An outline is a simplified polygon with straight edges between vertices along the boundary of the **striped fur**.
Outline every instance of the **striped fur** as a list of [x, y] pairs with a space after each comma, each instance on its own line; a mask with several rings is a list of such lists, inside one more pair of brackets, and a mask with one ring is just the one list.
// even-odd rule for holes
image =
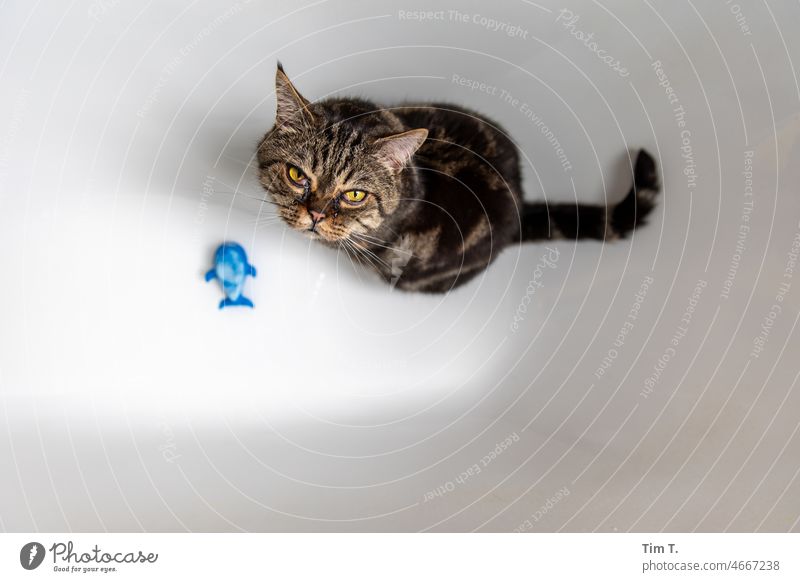
[[[258, 146], [259, 180], [271, 196], [281, 217], [292, 227], [332, 246], [337, 246], [377, 271], [389, 283], [405, 290], [442, 293], [462, 284], [484, 270], [505, 247], [523, 242], [561, 238], [611, 240], [625, 236], [641, 224], [654, 205], [659, 183], [654, 160], [642, 150], [635, 162], [633, 187], [624, 199], [612, 207], [578, 204], [549, 204], [523, 201], [518, 151], [501, 126], [474, 112], [448, 104], [435, 103], [384, 108], [359, 99], [334, 99], [313, 103], [300, 96], [280, 66], [276, 74], [277, 122]], [[300, 169], [309, 178], [307, 191], [293, 183], [286, 174], [288, 164]], [[364, 202], [354, 207], [343, 203], [342, 193], [354, 189], [369, 192]]]

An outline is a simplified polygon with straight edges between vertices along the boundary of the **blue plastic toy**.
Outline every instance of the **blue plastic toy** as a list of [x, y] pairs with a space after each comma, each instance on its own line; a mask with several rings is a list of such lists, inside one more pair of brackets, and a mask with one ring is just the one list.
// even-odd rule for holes
[[242, 295], [246, 276], [256, 277], [256, 269], [248, 263], [247, 255], [243, 247], [237, 243], [227, 242], [219, 246], [215, 252], [214, 259], [214, 268], [208, 271], [205, 276], [206, 283], [214, 279], [218, 280], [225, 295], [219, 305], [219, 309], [229, 306], [241, 306], [254, 307], [252, 301]]

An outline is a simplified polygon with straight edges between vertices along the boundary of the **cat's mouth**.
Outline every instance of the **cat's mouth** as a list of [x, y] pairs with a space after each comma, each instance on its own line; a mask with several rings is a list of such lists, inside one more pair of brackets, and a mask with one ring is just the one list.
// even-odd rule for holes
[[295, 230], [302, 232], [306, 236], [311, 239], [320, 241], [333, 243], [337, 242], [338, 237], [326, 230], [321, 224], [317, 223], [318, 224], [304, 225], [294, 225]]
[[332, 230], [330, 225], [326, 223], [331, 218], [305, 209], [307, 216], [297, 220], [293, 225], [295, 229], [301, 231], [310, 238], [321, 241], [333, 243], [337, 242], [339, 237], [334, 232], [335, 228]]
[[280, 209], [280, 216], [287, 225], [294, 230], [313, 240], [330, 243], [336, 243], [340, 240], [341, 236], [335, 233], [336, 227], [332, 231], [327, 221], [332, 219], [318, 213], [316, 217], [306, 207], [295, 205], [293, 206]]

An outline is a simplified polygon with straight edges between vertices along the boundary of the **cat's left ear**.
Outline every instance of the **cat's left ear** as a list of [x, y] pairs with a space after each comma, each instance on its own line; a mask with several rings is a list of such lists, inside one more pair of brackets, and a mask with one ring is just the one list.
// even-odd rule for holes
[[376, 154], [379, 159], [388, 169], [394, 173], [401, 171], [411, 159], [414, 154], [423, 143], [428, 135], [428, 129], [420, 128], [378, 139], [374, 143], [376, 150]]
[[284, 71], [282, 66], [279, 62], [276, 73], [275, 85], [277, 105], [276, 120], [276, 126], [280, 129], [287, 131], [296, 131], [306, 124], [313, 124], [314, 117], [310, 110], [310, 103], [295, 88]]

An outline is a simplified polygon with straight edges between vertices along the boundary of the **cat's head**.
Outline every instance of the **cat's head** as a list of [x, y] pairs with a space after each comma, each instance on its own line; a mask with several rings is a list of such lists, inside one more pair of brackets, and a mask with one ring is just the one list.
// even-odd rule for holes
[[414, 154], [427, 137], [427, 129], [406, 130], [396, 115], [359, 100], [343, 99], [311, 103], [300, 95], [279, 65], [276, 75], [277, 114], [275, 126], [263, 139], [258, 150], [259, 180], [277, 205], [277, 211], [289, 226], [332, 243], [350, 237], [375, 231], [405, 203], [401, 187], [403, 172]]

